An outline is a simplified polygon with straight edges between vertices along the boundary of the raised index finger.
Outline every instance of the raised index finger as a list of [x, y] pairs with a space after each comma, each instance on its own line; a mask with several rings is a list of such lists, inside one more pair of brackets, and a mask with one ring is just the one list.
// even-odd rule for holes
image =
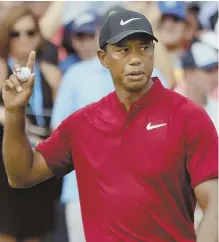
[[29, 55], [26, 67], [28, 67], [31, 71], [32, 72], [35, 62], [36, 55], [35, 51], [31, 51]]

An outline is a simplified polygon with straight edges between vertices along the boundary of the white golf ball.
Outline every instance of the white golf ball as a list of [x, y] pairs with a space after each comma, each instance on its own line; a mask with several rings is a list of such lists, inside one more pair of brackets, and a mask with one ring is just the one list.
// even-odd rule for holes
[[31, 73], [30, 69], [26, 67], [23, 67], [22, 66], [21, 71], [14, 71], [14, 73], [20, 81], [25, 82], [28, 80], [31, 74]]

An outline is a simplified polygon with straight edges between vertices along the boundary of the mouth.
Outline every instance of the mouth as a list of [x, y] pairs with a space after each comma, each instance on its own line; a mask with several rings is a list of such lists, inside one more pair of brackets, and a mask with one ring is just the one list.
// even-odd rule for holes
[[134, 75], [140, 75], [145, 73], [141, 71], [133, 71], [129, 73], [128, 72], [127, 76]]
[[137, 80], [142, 78], [145, 73], [141, 71], [134, 71], [132, 72], [131, 72], [126, 75], [129, 79], [133, 80]]

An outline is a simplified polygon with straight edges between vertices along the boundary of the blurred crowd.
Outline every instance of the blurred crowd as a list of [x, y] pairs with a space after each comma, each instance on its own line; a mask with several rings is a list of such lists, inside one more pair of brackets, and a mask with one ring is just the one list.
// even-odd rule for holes
[[[148, 18], [152, 25], [159, 42], [155, 44], [155, 55], [153, 76], [158, 76], [164, 86], [183, 95], [205, 108], [218, 130], [217, 108], [218, 102], [218, 1], [193, 1], [182, 2], [177, 1], [165, 2], [148, 1], [110, 2], [64, 2], [66, 1], [52, 2], [0, 1], [0, 93], [4, 82], [13, 72], [13, 65], [18, 64], [25, 66], [30, 50], [35, 50], [37, 54], [36, 64], [34, 68], [35, 76], [35, 84], [34, 91], [26, 111], [26, 129], [32, 146], [47, 138], [56, 127], [71, 113], [88, 104], [98, 100], [105, 95], [114, 90], [110, 74], [100, 63], [96, 55], [100, 27], [109, 15], [119, 10], [126, 9], [140, 12]], [[75, 172], [70, 173], [60, 180], [54, 178], [28, 189], [16, 190], [9, 187], [3, 163], [0, 162], [0, 242], [68, 242], [85, 242], [82, 225], [79, 199]], [[4, 104], [0, 97], [0, 109], [1, 141], [4, 130]], [[196, 222], [200, 221], [201, 211], [196, 216]]]

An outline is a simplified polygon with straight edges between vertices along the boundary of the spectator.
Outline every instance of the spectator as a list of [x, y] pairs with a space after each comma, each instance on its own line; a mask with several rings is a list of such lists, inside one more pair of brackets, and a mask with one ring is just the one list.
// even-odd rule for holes
[[[26, 60], [30, 50], [34, 50], [37, 49], [38, 57], [38, 65], [36, 66], [39, 79], [42, 79], [42, 85], [48, 93], [44, 98], [44, 102], [45, 108], [52, 108], [52, 103], [56, 95], [56, 91], [61, 77], [60, 73], [56, 67], [43, 59], [42, 58], [44, 50], [45, 52], [44, 45], [37, 20], [31, 11], [21, 6], [13, 8], [11, 10], [4, 20], [2, 27], [0, 30], [0, 65], [1, 69], [0, 86], [0, 90], [5, 77], [10, 73], [12, 73], [11, 66], [16, 62], [17, 64], [24, 65], [24, 60]], [[49, 124], [49, 120], [50, 119], [46, 118], [47, 127]], [[33, 115], [29, 115], [29, 119], [33, 119]], [[33, 41], [28, 41], [31, 39]], [[40, 102], [38, 100], [38, 105]]]
[[[55, 97], [57, 88], [59, 84], [61, 75], [57, 68], [41, 58], [44, 48], [44, 44], [36, 16], [28, 9], [23, 6], [12, 8], [4, 19], [0, 31], [0, 68], [1, 72], [0, 81], [1, 86], [6, 77], [12, 75], [12, 67], [15, 63], [23, 66], [31, 50], [36, 50], [37, 54], [37, 61], [34, 70], [36, 74], [34, 93], [28, 106], [27, 111], [27, 117], [28, 121], [27, 130], [30, 140], [33, 145], [46, 138], [50, 133], [50, 115]], [[54, 214], [54, 202], [59, 197], [61, 182], [54, 179], [27, 190], [14, 190], [9, 187], [7, 180], [1, 177], [1, 181], [3, 194], [0, 195], [0, 205], [4, 212], [3, 214], [0, 214], [0, 232], [3, 236], [6, 234], [11, 236], [15, 239], [22, 240], [38, 241], [46, 234], [53, 231], [55, 219]], [[2, 103], [1, 116], [1, 123], [4, 124], [4, 108]], [[6, 242], [12, 240], [3, 240]]]
[[97, 38], [99, 30], [99, 19], [97, 15], [92, 11], [88, 11], [83, 13], [78, 17], [74, 20], [69, 23], [65, 27], [64, 34], [63, 45], [66, 50], [68, 54], [65, 60], [60, 63], [60, 70], [64, 73], [74, 64], [81, 60], [88, 60], [96, 55], [97, 43], [98, 42]]
[[182, 58], [182, 66], [184, 70], [184, 89], [181, 87], [177, 87], [176, 91], [184, 95], [196, 103], [205, 108], [215, 125], [218, 131], [217, 116], [217, 102], [210, 98], [210, 94], [217, 84], [218, 78], [218, 62], [217, 51], [205, 44], [199, 41], [197, 41], [192, 44], [191, 48]]
[[[218, 35], [215, 28], [215, 31], [207, 30], [206, 30], [199, 34], [198, 40], [199, 40], [204, 43], [210, 47], [214, 49], [218, 52], [219, 48], [218, 41]], [[212, 99], [218, 100], [218, 76], [217, 76], [214, 78], [216, 83], [215, 82], [215, 87], [211, 95]], [[215, 73], [216, 75], [218, 74], [216, 73]]]
[[159, 2], [159, 8], [161, 12], [161, 17], [159, 25], [159, 30], [160, 38], [168, 50], [170, 54], [176, 55], [176, 56], [180, 55], [183, 49], [183, 40], [186, 27], [187, 10], [185, 2], [176, 1], [170, 2], [165, 2], [161, 1], [163, 2]]
[[184, 34], [183, 45], [185, 49], [189, 49], [193, 39], [197, 38], [202, 30], [201, 24], [200, 24], [198, 16], [199, 10], [200, 9], [199, 4], [195, 4], [193, 1], [193, 4], [188, 4], [186, 22], [186, 26]]
[[[189, 33], [190, 32], [189, 27], [187, 20], [187, 2], [177, 1], [170, 2], [168, 1], [163, 2], [158, 2], [158, 6], [160, 10], [161, 14], [158, 24], [158, 35], [162, 42], [166, 48], [168, 53], [168, 57], [170, 58], [171, 68], [173, 72], [175, 82], [174, 89], [178, 82], [180, 82], [182, 78], [182, 70], [181, 66], [180, 59], [182, 55], [185, 50], [185, 39], [188, 46], [188, 41], [193, 34], [193, 32]], [[188, 35], [185, 34], [187, 30]], [[188, 38], [187, 40], [184, 38]]]

